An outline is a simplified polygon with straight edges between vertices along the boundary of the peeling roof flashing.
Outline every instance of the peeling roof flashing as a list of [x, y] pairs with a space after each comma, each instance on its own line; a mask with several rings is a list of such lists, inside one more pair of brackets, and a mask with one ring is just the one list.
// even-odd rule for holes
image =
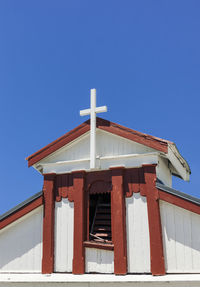
[[156, 185], [156, 187], [159, 189], [168, 193], [176, 196], [183, 199], [187, 200], [200, 206], [200, 199], [184, 193], [169, 187], [163, 184], [159, 181], [159, 183], [157, 180]]
[[189, 166], [185, 159], [182, 157], [175, 144], [173, 143], [169, 143], [168, 146], [168, 152], [167, 157], [169, 160], [172, 166], [172, 174], [181, 178], [186, 181], [190, 181], [190, 177], [191, 171]]

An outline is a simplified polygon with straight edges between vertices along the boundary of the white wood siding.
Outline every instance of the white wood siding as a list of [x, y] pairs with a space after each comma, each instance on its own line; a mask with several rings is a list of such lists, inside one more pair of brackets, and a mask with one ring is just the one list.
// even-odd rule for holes
[[[96, 162], [97, 168], [103, 169], [107, 169], [111, 166], [116, 166], [123, 165], [127, 167], [137, 167], [143, 164], [158, 164], [158, 154], [154, 149], [147, 147], [143, 145], [113, 134], [97, 129], [96, 152], [97, 159]], [[44, 173], [49, 173], [53, 172], [58, 173], [63, 173], [81, 169], [88, 170], [90, 169], [90, 153], [89, 148], [90, 144], [89, 133], [87, 133], [81, 136], [73, 142], [69, 144], [37, 163], [36, 166], [41, 164]]]
[[42, 248], [42, 240], [43, 218], [43, 207], [39, 207], [1, 230], [0, 233], [0, 272], [41, 272]]
[[[104, 156], [114, 156], [128, 154], [141, 154], [155, 151], [154, 149], [147, 147], [143, 145], [124, 138], [101, 130], [97, 128], [96, 139], [96, 155], [101, 157]], [[90, 136], [88, 132], [71, 143], [62, 148], [58, 151], [42, 160], [41, 162], [53, 162], [55, 163], [59, 161], [67, 161], [72, 160], [85, 159], [90, 157]]]
[[128, 266], [128, 273], [139, 273], [150, 272], [150, 255], [149, 232], [147, 208], [146, 198], [141, 196], [139, 193], [134, 193], [132, 197], [126, 199], [126, 218], [127, 240], [127, 244]]
[[100, 274], [96, 275], [92, 274], [79, 275], [55, 273], [46, 275], [42, 274], [0, 274], [0, 287], [66, 287], [200, 287], [200, 274], [173, 274], [162, 276], [155, 276], [143, 274], [121, 276], [112, 274]]
[[158, 178], [166, 185], [170, 187], [172, 187], [172, 177], [170, 169], [168, 166], [168, 159], [166, 159], [159, 157], [158, 164], [156, 168], [156, 173]]
[[114, 253], [115, 252], [106, 250], [91, 248], [85, 248], [85, 267], [86, 273], [94, 273], [92, 272], [99, 273], [114, 273]]
[[74, 222], [74, 203], [70, 202], [66, 199], [65, 198], [60, 202], [56, 202], [55, 209], [55, 254], [55, 267], [54, 265], [55, 272], [72, 272], [73, 249], [73, 244]]
[[114, 156], [128, 154], [141, 154], [155, 151], [155, 150], [149, 147], [143, 145], [124, 138], [98, 129], [97, 134], [97, 155], [102, 156], [110, 156], [110, 155]]
[[166, 271], [169, 273], [200, 273], [200, 215], [196, 214], [163, 201], [160, 201], [160, 205], [162, 228], [164, 249], [165, 255], [165, 259]]

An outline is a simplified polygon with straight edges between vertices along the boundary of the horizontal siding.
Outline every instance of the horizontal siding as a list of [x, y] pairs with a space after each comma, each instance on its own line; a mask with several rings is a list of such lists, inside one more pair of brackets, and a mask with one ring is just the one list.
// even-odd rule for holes
[[153, 149], [143, 145], [124, 138], [101, 130], [97, 130], [97, 155], [102, 156], [113, 156], [129, 154], [139, 154], [151, 152], [156, 151]]
[[106, 250], [91, 248], [85, 248], [85, 267], [86, 273], [114, 273], [114, 253], [115, 252]]
[[74, 203], [68, 201], [68, 200], [69, 199], [63, 198], [61, 202], [56, 202], [55, 209], [55, 254], [55, 263], [54, 268], [55, 272], [72, 272], [73, 249], [73, 243], [74, 221]]
[[[113, 134], [97, 129], [96, 140], [96, 155], [101, 157], [104, 156], [113, 156], [129, 154], [138, 154], [147, 153], [155, 151], [154, 149], [147, 147], [143, 145]], [[50, 163], [48, 162], [55, 163], [61, 161], [68, 161], [72, 160], [85, 159], [90, 157], [90, 138], [89, 133], [87, 133], [68, 145], [67, 145], [58, 151], [51, 155], [41, 161], [41, 163]]]
[[41, 272], [42, 248], [42, 240], [43, 218], [43, 207], [38, 207], [38, 208], [24, 216], [0, 231], [0, 272]]
[[146, 198], [141, 196], [139, 193], [134, 193], [132, 197], [126, 199], [126, 218], [127, 240], [127, 244], [128, 266], [128, 273], [139, 273], [150, 272], [150, 253], [149, 236], [149, 232], [148, 219]]
[[[158, 161], [155, 155], [142, 156], [142, 154], [148, 154], [155, 151], [154, 149], [147, 147], [143, 145], [113, 134], [103, 131], [97, 129], [96, 152], [96, 156], [97, 158], [96, 163], [97, 167], [103, 169], [107, 169], [111, 166], [125, 165], [127, 167], [140, 166], [143, 164], [157, 164]], [[89, 148], [90, 144], [90, 138], [89, 133], [87, 133], [77, 139], [73, 142], [69, 144], [57, 151], [53, 154], [41, 160], [40, 163], [43, 167], [43, 173], [65, 173], [69, 172], [73, 170], [90, 170], [90, 152]], [[127, 158], [119, 158], [125, 155], [136, 155], [138, 156]], [[141, 155], [140, 157], [137, 155]]]
[[200, 273], [200, 215], [191, 212], [184, 209], [160, 200], [160, 205], [162, 228], [164, 249], [165, 255], [165, 259], [166, 271], [170, 273]]

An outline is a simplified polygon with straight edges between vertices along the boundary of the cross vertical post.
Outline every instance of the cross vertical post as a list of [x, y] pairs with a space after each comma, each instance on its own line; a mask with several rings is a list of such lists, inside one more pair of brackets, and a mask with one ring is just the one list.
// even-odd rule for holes
[[91, 131], [90, 136], [90, 168], [93, 169], [95, 168], [96, 164], [96, 115], [95, 111], [96, 107], [96, 89], [91, 89], [91, 110], [90, 127]]
[[107, 106], [96, 107], [96, 89], [91, 89], [90, 92], [90, 109], [81, 110], [80, 113], [81, 116], [90, 115], [90, 169], [95, 169], [96, 167], [96, 113], [107, 112]]

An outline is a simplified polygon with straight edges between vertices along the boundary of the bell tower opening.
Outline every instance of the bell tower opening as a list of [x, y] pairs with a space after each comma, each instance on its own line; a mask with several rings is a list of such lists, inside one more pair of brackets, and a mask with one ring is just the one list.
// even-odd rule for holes
[[111, 221], [111, 198], [110, 193], [106, 193], [102, 194], [90, 194], [89, 203], [90, 201], [89, 208], [89, 240], [92, 241], [102, 243], [112, 243]]

